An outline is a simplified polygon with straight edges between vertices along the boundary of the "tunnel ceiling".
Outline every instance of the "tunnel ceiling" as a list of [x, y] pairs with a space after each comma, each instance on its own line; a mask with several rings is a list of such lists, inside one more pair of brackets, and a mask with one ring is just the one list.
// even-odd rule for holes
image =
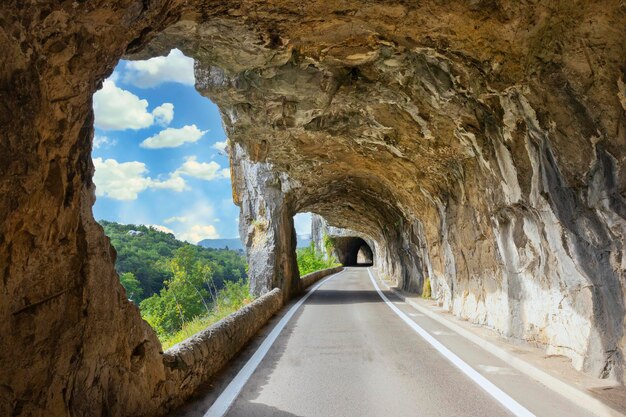
[[[174, 45], [196, 59], [196, 88], [220, 106], [231, 146], [235, 200], [242, 205], [242, 230], [252, 260], [266, 253], [284, 254], [250, 269], [259, 277], [268, 274], [266, 265], [278, 263], [281, 271], [291, 271], [289, 232], [280, 228], [281, 220], [299, 211], [312, 211], [324, 216], [331, 225], [353, 229], [376, 242], [377, 265], [408, 291], [420, 292], [427, 277], [439, 302], [465, 318], [494, 327], [509, 336], [535, 341], [572, 358], [576, 367], [622, 380], [622, 355], [607, 354], [622, 342], [624, 309], [623, 298], [626, 170], [622, 169], [626, 155], [624, 38], [626, 10], [618, 1], [590, 2], [517, 2], [498, 1], [381, 3], [349, 1], [339, 3], [243, 2], [214, 9], [205, 3], [200, 14], [192, 4], [181, 21], [155, 36], [136, 57], [164, 54]], [[556, 287], [568, 305], [553, 318], [554, 302], [535, 316], [524, 312]], [[586, 327], [589, 339], [576, 339], [559, 328]], [[260, 292], [289, 280], [275, 275], [253, 291]], [[269, 228], [258, 231], [251, 224], [263, 215]], [[600, 289], [595, 293], [577, 292], [588, 284]], [[272, 229], [275, 240], [258, 238]], [[591, 343], [594, 332], [602, 342]]]
[[[580, 185], [594, 155], [591, 137], [603, 139], [603, 144], [618, 160], [623, 158], [624, 135], [619, 128], [622, 109], [616, 88], [620, 78], [622, 48], [605, 40], [618, 38], [614, 28], [625, 18], [622, 10], [583, 3], [574, 12], [566, 2], [545, 6], [540, 4], [478, 1], [474, 2], [429, 2], [423, 5], [342, 3], [341, 7], [317, 1], [304, 8], [294, 3], [269, 3], [263, 6], [248, 1], [229, 7], [198, 14], [192, 3], [183, 20], [157, 35], [136, 58], [164, 54], [175, 46], [196, 59], [197, 88], [221, 107], [230, 141], [242, 145], [253, 160], [267, 161], [298, 186], [290, 191], [300, 210], [315, 209], [336, 224], [347, 217], [345, 210], [389, 206], [389, 215], [407, 216], [462, 192], [467, 176], [481, 175], [482, 188], [502, 189], [501, 181], [511, 174], [501, 164], [515, 163], [520, 190], [529, 192], [531, 164], [517, 139], [535, 128], [552, 133], [551, 144], [560, 163], [561, 173], [571, 185]], [[362, 231], [380, 228], [367, 216], [358, 216], [364, 223], [351, 226]], [[493, 164], [506, 147], [514, 160]], [[495, 196], [496, 204], [504, 203], [507, 197]], [[620, 173], [621, 190], [626, 180]]]

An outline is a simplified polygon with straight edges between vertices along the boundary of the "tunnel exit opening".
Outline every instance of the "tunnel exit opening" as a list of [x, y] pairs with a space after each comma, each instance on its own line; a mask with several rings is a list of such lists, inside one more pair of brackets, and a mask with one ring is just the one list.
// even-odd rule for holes
[[368, 243], [363, 239], [359, 237], [335, 237], [335, 251], [339, 261], [344, 266], [372, 266], [374, 258], [373, 251]]

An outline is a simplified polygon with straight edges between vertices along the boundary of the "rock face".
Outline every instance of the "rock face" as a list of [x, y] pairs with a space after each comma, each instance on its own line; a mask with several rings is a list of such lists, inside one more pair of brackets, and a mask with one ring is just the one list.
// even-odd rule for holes
[[326, 236], [332, 239], [333, 251], [336, 258], [343, 266], [354, 266], [360, 264], [373, 264], [373, 254], [372, 249], [377, 243], [367, 236], [355, 231], [349, 229], [345, 229], [329, 226], [323, 217], [313, 214], [312, 219], [312, 239], [317, 251], [321, 252], [327, 257], [329, 255], [324, 240]]
[[168, 385], [157, 338], [126, 298], [113, 269], [115, 254], [90, 212], [94, 199], [90, 154], [93, 119], [90, 98], [120, 57], [143, 58], [166, 53], [175, 46], [196, 60], [197, 89], [219, 105], [230, 140], [234, 198], [241, 207], [241, 234], [248, 249], [253, 292], [260, 294], [278, 286], [287, 297], [298, 290], [292, 215], [304, 211], [319, 213], [333, 226], [352, 229], [371, 241], [376, 265], [405, 289], [419, 292], [424, 278], [430, 277], [434, 297], [454, 314], [492, 328], [506, 336], [536, 342], [549, 353], [570, 356], [575, 367], [600, 377], [623, 381], [626, 266], [626, 66], [626, 9], [620, 0], [522, 2], [507, 0], [392, 2], [329, 1], [293, 2], [283, 0], [210, 2], [205, 0], [30, 2], [6, 1], [0, 5], [0, 41], [5, 59], [0, 62], [0, 219], [0, 415], [153, 415], [182, 390]]

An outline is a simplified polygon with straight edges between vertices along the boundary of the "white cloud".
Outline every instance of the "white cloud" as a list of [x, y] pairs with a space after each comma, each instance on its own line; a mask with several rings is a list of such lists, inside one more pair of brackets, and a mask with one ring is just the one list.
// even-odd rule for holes
[[187, 85], [194, 85], [195, 81], [194, 76], [194, 62], [192, 58], [186, 57], [179, 49], [174, 49], [165, 57], [156, 57], [142, 61], [135, 61], [127, 62], [125, 69], [124, 81], [140, 88], [151, 88], [166, 82], [175, 82]]
[[170, 217], [162, 221], [166, 224], [175, 223], [182, 223], [187, 222], [187, 217], [181, 216], [172, 216], [174, 217]]
[[162, 126], [166, 126], [170, 124], [173, 119], [174, 115], [174, 107], [172, 103], [163, 103], [163, 104], [155, 108], [152, 113], [154, 117], [156, 123]]
[[170, 175], [170, 177], [164, 180], [152, 180], [151, 185], [150, 183], [150, 188], [159, 189], [168, 189], [173, 190], [178, 192], [183, 191], [188, 189], [187, 185], [184, 179], [179, 176], [174, 175]]
[[168, 227], [156, 224], [152, 224], [147, 226], [159, 231], [167, 233], [175, 234], [174, 231], [169, 228]]
[[227, 140], [224, 141], [219, 141], [213, 144], [212, 147], [212, 148], [216, 149], [219, 153], [228, 155], [227, 144]]
[[167, 148], [172, 148], [180, 146], [185, 143], [192, 143], [197, 141], [208, 131], [203, 131], [197, 128], [195, 124], [187, 125], [181, 128], [167, 128], [152, 136], [144, 140], [140, 145], [141, 147], [150, 149]]
[[230, 178], [230, 170], [227, 168], [223, 168], [216, 162], [212, 161], [207, 163], [205, 162], [198, 162], [196, 156], [189, 156], [185, 161], [172, 175], [184, 175], [208, 181], [216, 179]]
[[219, 238], [220, 236], [214, 224], [218, 220], [214, 217], [216, 211], [211, 200], [201, 193], [196, 193], [197, 198], [192, 199], [188, 205], [175, 216], [164, 220], [163, 223], [170, 224], [177, 238], [195, 244], [201, 240], [208, 238]]
[[93, 147], [94, 149], [103, 148], [108, 148], [113, 146], [116, 145], [117, 141], [115, 139], [111, 139], [106, 136], [99, 135], [95, 134], [93, 140]]
[[131, 92], [118, 87], [115, 83], [115, 77], [111, 77], [103, 82], [103, 88], [96, 92], [93, 97], [93, 107], [95, 119], [95, 127], [105, 130], [120, 130], [131, 129], [136, 130], [146, 128], [152, 126], [156, 122], [162, 124], [168, 124], [173, 118], [173, 105], [170, 103], [165, 103], [155, 108], [153, 112], [148, 111], [148, 101], [140, 98]]
[[147, 100], [141, 99], [132, 93], [116, 86], [113, 80], [109, 79], [104, 81], [102, 89], [96, 92], [93, 97], [93, 106], [95, 117], [95, 126], [100, 129], [109, 130], [138, 129], [149, 127], [153, 124], [153, 115], [147, 111], [148, 104]]
[[118, 200], [132, 200], [136, 199], [139, 193], [149, 188], [168, 189], [179, 192], [186, 189], [186, 185], [184, 179], [179, 177], [171, 177], [165, 181], [155, 180], [146, 176], [148, 170], [144, 163], [136, 161], [121, 163], [113, 159], [108, 159], [96, 158], [93, 160], [95, 168], [94, 181], [96, 185], [96, 196], [104, 196]]
[[200, 241], [204, 239], [212, 239], [219, 238], [219, 235], [216, 229], [213, 225], [202, 225], [196, 224], [182, 232], [177, 234], [177, 237], [190, 243], [196, 244]]

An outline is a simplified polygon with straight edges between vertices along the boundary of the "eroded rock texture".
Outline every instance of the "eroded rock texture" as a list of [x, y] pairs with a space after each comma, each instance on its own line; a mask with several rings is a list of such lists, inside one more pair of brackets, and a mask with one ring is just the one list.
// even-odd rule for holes
[[324, 216], [334, 226], [352, 229], [374, 242], [375, 264], [405, 289], [419, 291], [424, 277], [429, 276], [437, 301], [460, 317], [491, 327], [506, 336], [540, 343], [550, 353], [572, 357], [573, 365], [597, 376], [622, 380], [624, 364], [624, 315], [626, 207], [626, 113], [626, 9], [620, 0], [582, 1], [529, 1], [487, 0], [398, 2], [314, 1], [305, 3], [281, 0], [212, 2], [207, 0], [4, 2], [0, 7], [0, 44], [5, 58], [0, 62], [1, 125], [0, 182], [0, 415], [150, 415], [178, 391], [167, 390], [158, 340], [124, 296], [113, 271], [114, 253], [92, 217], [93, 190], [90, 145], [92, 134], [91, 96], [122, 55], [139, 59], [165, 53], [175, 46], [196, 59], [197, 89], [220, 106], [231, 143], [235, 200], [242, 206], [241, 232], [248, 248], [254, 290], [258, 295], [278, 285], [288, 294], [297, 291], [292, 214], [309, 210]]
[[[325, 219], [319, 215], [313, 214], [312, 219], [311, 231], [313, 243], [317, 251], [323, 254], [326, 258], [334, 255], [337, 261], [346, 266], [364, 265], [373, 263], [373, 249], [377, 247], [377, 243], [367, 236], [353, 230], [340, 228], [329, 226]], [[330, 238], [330, 242], [331, 248], [326, 246], [325, 238]], [[381, 251], [383, 248], [379, 246], [378, 250]]]

